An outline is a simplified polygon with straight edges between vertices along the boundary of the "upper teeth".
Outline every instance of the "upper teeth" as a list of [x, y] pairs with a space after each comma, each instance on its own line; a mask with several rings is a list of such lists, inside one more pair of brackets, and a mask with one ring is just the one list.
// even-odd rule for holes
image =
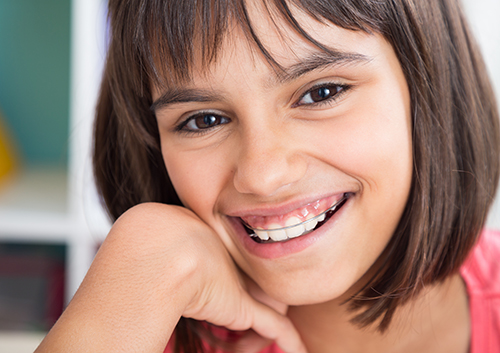
[[335, 208], [339, 203], [338, 203], [333, 206], [319, 215], [317, 216], [302, 222], [296, 217], [289, 218], [286, 222], [286, 227], [281, 227], [275, 223], [275, 225], [271, 224], [268, 229], [253, 229], [256, 236], [263, 240], [267, 240], [271, 239], [274, 241], [282, 241], [288, 239], [295, 238], [308, 233], [316, 227], [318, 223], [323, 222], [326, 216], [326, 212]]

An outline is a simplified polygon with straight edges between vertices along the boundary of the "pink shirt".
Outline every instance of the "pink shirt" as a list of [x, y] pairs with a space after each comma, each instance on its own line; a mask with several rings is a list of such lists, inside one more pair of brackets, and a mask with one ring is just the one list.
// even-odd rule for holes
[[484, 231], [480, 240], [461, 269], [460, 273], [466, 284], [468, 293], [472, 331], [471, 336], [471, 348], [470, 353], [500, 353], [500, 232], [494, 231]]
[[[460, 272], [468, 290], [471, 324], [472, 329], [471, 336], [471, 344], [470, 353], [500, 353], [500, 232], [485, 230], [482, 235], [479, 242], [471, 252], [468, 258], [461, 268]], [[259, 352], [262, 353], [284, 353], [274, 344]], [[171, 353], [170, 347], [166, 348], [165, 353]], [[222, 353], [218, 349], [216, 353]]]

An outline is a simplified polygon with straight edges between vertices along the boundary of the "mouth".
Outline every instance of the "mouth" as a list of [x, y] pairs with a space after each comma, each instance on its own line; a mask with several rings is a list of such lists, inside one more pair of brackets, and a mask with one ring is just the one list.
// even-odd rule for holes
[[335, 213], [341, 209], [352, 194], [353, 193], [346, 193], [332, 205], [320, 213], [303, 221], [301, 221], [295, 217], [290, 217], [285, 226], [281, 227], [270, 226], [269, 228], [259, 227], [253, 227], [246, 221], [240, 218], [240, 221], [250, 238], [257, 243], [265, 244], [270, 243], [286, 242], [292, 239], [300, 237], [310, 233], [318, 229], [330, 219]]

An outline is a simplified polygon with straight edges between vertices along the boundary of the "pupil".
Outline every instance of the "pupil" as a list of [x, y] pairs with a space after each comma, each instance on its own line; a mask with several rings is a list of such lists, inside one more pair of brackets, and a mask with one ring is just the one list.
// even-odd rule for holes
[[315, 93], [312, 98], [316, 101], [319, 100], [323, 100], [327, 98], [331, 95], [331, 91], [330, 89], [326, 87], [322, 87], [322, 88], [317, 89]]
[[202, 124], [205, 126], [210, 126], [216, 123], [217, 122], [217, 118], [213, 115], [205, 115], [204, 117], [203, 115], [203, 120]]

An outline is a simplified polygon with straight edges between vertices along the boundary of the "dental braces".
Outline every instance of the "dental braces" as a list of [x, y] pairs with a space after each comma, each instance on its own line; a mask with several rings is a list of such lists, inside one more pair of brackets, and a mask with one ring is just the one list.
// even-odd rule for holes
[[[254, 228], [249, 225], [243, 221], [244, 225], [250, 230], [254, 231], [259, 231], [272, 232], [281, 231], [293, 228], [299, 225], [305, 225], [312, 222], [317, 221], [318, 224], [324, 221], [327, 213], [335, 211], [337, 207], [338, 207], [346, 201], [348, 197], [345, 193], [344, 196], [340, 199], [333, 205], [321, 213], [305, 221], [292, 225], [279, 228], [268, 229]], [[325, 216], [322, 221], [317, 220], [323, 216]], [[306, 234], [314, 230], [315, 226], [314, 228], [310, 230], [305, 233]], [[258, 236], [255, 234], [251, 234], [251, 236]]]

